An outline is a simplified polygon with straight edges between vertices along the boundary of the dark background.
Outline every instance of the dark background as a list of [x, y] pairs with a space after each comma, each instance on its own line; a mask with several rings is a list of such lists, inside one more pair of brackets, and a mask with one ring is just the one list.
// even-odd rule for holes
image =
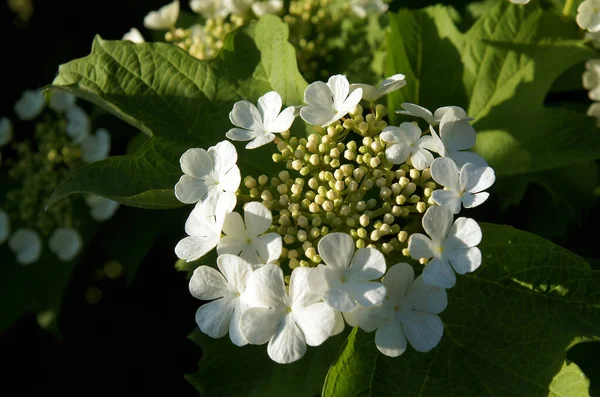
[[[102, 253], [102, 242], [119, 224], [120, 217], [139, 210], [124, 208], [118, 216], [105, 224], [72, 276], [58, 321], [59, 336], [41, 329], [33, 315], [27, 315], [0, 337], [0, 354], [2, 389], [6, 395], [29, 395], [53, 392], [69, 395], [82, 392], [88, 395], [153, 395], [198, 396], [182, 375], [193, 372], [201, 355], [200, 348], [187, 339], [188, 333], [195, 328], [194, 313], [199, 303], [188, 294], [185, 273], [175, 272], [173, 248], [180, 235], [173, 235], [168, 231], [182, 229], [184, 212], [173, 216], [172, 224], [156, 242], [132, 284], [128, 286], [123, 278], [97, 280], [94, 275]], [[2, 56], [0, 63], [4, 79], [0, 99], [0, 116], [14, 117], [11, 109], [23, 90], [44, 86], [52, 82], [59, 64], [89, 54], [94, 35], [99, 34], [106, 39], [118, 39], [134, 25], [145, 34], [142, 22], [147, 12], [166, 4], [166, 0], [127, 1], [119, 0], [55, 0], [35, 1], [33, 16], [26, 25], [14, 23], [16, 16], [7, 8], [6, 0], [0, 0], [0, 26], [2, 41]], [[588, 214], [583, 225], [571, 225], [562, 236], [552, 239], [589, 260], [593, 266], [598, 263], [596, 227], [600, 214], [597, 204]], [[525, 230], [532, 230], [528, 219], [548, 209], [539, 207], [540, 202], [551, 198], [539, 188], [529, 187], [522, 205], [503, 214], [478, 212], [474, 217], [480, 220], [513, 225]], [[600, 365], [597, 358], [600, 354], [599, 344], [575, 346], [567, 357], [577, 362], [592, 380], [592, 395], [599, 395]], [[85, 290], [91, 286], [98, 288], [103, 292], [103, 299], [93, 306], [85, 300]], [[554, 102], [574, 98], [586, 101], [584, 91], [550, 98]], [[550, 214], [546, 227], [552, 228], [552, 218]], [[113, 119], [115, 125], [128, 128]]]

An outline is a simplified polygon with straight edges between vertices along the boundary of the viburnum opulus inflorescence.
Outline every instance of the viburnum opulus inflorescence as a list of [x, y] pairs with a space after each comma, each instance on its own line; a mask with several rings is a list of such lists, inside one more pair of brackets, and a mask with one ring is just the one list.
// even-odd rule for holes
[[[418, 351], [429, 351], [437, 345], [443, 334], [443, 325], [438, 315], [447, 305], [446, 289], [454, 286], [457, 274], [475, 271], [481, 264], [480, 242], [481, 230], [473, 219], [453, 217], [464, 208], [473, 208], [488, 199], [485, 190], [495, 182], [494, 172], [478, 154], [468, 151], [475, 143], [475, 131], [463, 109], [451, 105], [433, 112], [408, 102], [399, 113], [420, 117], [426, 124], [424, 129], [416, 122], [405, 121], [398, 126], [388, 126], [387, 109], [376, 100], [405, 85], [403, 74], [389, 77], [378, 88], [362, 84], [350, 84], [344, 75], [334, 75], [326, 82], [316, 81], [305, 89], [303, 106], [284, 108], [279, 94], [271, 91], [259, 98], [257, 105], [244, 100], [235, 104], [229, 116], [234, 127], [225, 135], [234, 141], [247, 141], [246, 150], [269, 144], [273, 146], [274, 173], [267, 175], [246, 175], [238, 167], [235, 146], [226, 140], [208, 149], [189, 149], [180, 159], [184, 174], [175, 188], [176, 196], [185, 203], [197, 203], [186, 224], [187, 236], [176, 247], [177, 256], [188, 261], [195, 261], [216, 247], [218, 268], [199, 266], [190, 280], [190, 291], [196, 298], [213, 301], [200, 307], [195, 318], [202, 332], [219, 339], [228, 333], [236, 345], [268, 343], [268, 354], [277, 363], [289, 363], [302, 358], [308, 346], [316, 346], [343, 330], [346, 323], [376, 334], [376, 347], [384, 354], [397, 357], [407, 349], [407, 342]], [[315, 131], [307, 136], [291, 136], [290, 129], [297, 115]], [[415, 278], [411, 257], [422, 274]]]

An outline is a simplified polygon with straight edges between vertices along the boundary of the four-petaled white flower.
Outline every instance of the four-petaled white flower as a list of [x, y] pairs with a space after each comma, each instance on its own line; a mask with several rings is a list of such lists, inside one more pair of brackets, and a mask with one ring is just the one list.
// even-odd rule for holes
[[385, 127], [380, 136], [383, 141], [391, 144], [385, 151], [386, 158], [393, 164], [401, 164], [405, 162], [410, 155], [413, 167], [419, 170], [423, 170], [431, 165], [434, 159], [433, 154], [428, 150], [435, 150], [437, 147], [434, 138], [430, 135], [421, 136], [422, 131], [415, 123], [405, 122], [398, 127], [392, 126]]
[[338, 120], [354, 109], [360, 101], [362, 97], [362, 88], [357, 88], [350, 94], [350, 86], [347, 78], [343, 75], [335, 75], [330, 77], [327, 83], [320, 81], [311, 83], [306, 89], [304, 93], [304, 100], [307, 105], [301, 108], [300, 115], [303, 120], [312, 125], [318, 125], [325, 127]]
[[476, 153], [466, 150], [474, 147], [476, 140], [476, 132], [469, 122], [469, 119], [461, 108], [454, 107], [450, 107], [441, 118], [439, 126], [440, 130], [439, 137], [431, 125], [430, 130], [435, 142], [435, 151], [443, 157], [448, 157], [455, 161], [457, 166], [460, 167], [467, 163], [473, 163], [481, 167], [488, 165], [484, 158]]
[[109, 133], [105, 128], [100, 128], [96, 130], [95, 134], [90, 134], [84, 138], [80, 145], [81, 147], [83, 161], [89, 163], [103, 160], [107, 158], [109, 154], [111, 145], [111, 138]]
[[222, 141], [206, 150], [199, 148], [193, 148], [188, 150], [182, 155], [180, 160], [181, 168], [184, 174], [175, 186], [175, 195], [183, 203], [192, 204], [198, 202], [205, 202], [209, 209], [215, 210], [223, 195], [227, 193], [235, 193], [241, 181], [240, 170], [236, 164], [238, 156], [235, 147], [229, 141]]
[[199, 259], [211, 250], [216, 247], [220, 239], [225, 216], [232, 211], [236, 203], [236, 198], [234, 193], [226, 193], [221, 196], [221, 202], [219, 206], [215, 208], [211, 208], [207, 207], [206, 203], [199, 203], [190, 214], [185, 225], [185, 232], [189, 235], [177, 243], [175, 248], [175, 252], [178, 257], [189, 262]]
[[471, 117], [467, 116], [462, 108], [455, 106], [447, 106], [439, 108], [433, 113], [429, 110], [421, 106], [410, 103], [404, 103], [400, 106], [405, 110], [397, 110], [396, 113], [422, 118], [424, 120], [430, 125], [435, 127], [439, 124], [442, 118], [448, 111], [453, 110], [455, 111], [455, 116], [460, 120], [464, 120], [469, 121], [473, 120]]
[[283, 9], [283, 0], [269, 0], [265, 1], [260, 1], [252, 3], [251, 7], [254, 14], [258, 17], [267, 14], [279, 14]]
[[190, 8], [196, 13], [202, 15], [205, 19], [212, 18], [224, 18], [231, 12], [222, 0], [191, 0], [189, 3]]
[[66, 112], [70, 108], [75, 105], [76, 99], [74, 95], [64, 91], [53, 91], [49, 103], [49, 107], [55, 111], [61, 113]]
[[44, 95], [41, 88], [34, 90], [25, 90], [20, 98], [14, 105], [14, 110], [18, 117], [22, 120], [29, 120], [33, 119], [39, 115], [43, 110], [46, 104]]
[[376, 329], [375, 342], [378, 349], [381, 353], [391, 357], [398, 357], [407, 349], [407, 340], [414, 349], [420, 352], [428, 352], [440, 343], [444, 328], [442, 321], [437, 314], [441, 313], [447, 306], [447, 294], [444, 289], [425, 283], [421, 275], [414, 280], [414, 271], [411, 266], [406, 263], [398, 263], [389, 269], [382, 281], [387, 290], [387, 299], [383, 303], [370, 307], [361, 307], [353, 312], [344, 314], [351, 325], [359, 326], [368, 333]]
[[81, 107], [77, 106], [72, 106], [67, 110], [65, 114], [66, 122], [66, 132], [69, 137], [76, 143], [80, 143], [90, 134], [90, 130], [91, 126], [90, 120], [87, 114]]
[[246, 289], [247, 301], [250, 307], [242, 314], [241, 321], [242, 335], [252, 344], [263, 344], [269, 342], [267, 350], [270, 358], [278, 363], [285, 364], [299, 360], [306, 353], [306, 346], [317, 346], [323, 343], [332, 333], [336, 324], [336, 317], [335, 312], [307, 287], [307, 279], [310, 269], [301, 267], [294, 269], [290, 278], [289, 293], [286, 291], [282, 269], [275, 265], [267, 264], [253, 272], [249, 278]]
[[103, 197], [95, 195], [88, 195], [85, 200], [86, 200], [86, 204], [90, 207], [91, 211], [90, 212], [93, 219], [99, 222], [105, 221], [111, 218], [119, 207], [119, 203], [113, 200]]
[[424, 280], [428, 283], [443, 288], [452, 288], [457, 280], [453, 270], [460, 274], [464, 274], [475, 271], [481, 264], [482, 257], [481, 252], [476, 246], [480, 243], [482, 236], [481, 229], [474, 219], [459, 217], [453, 224], [453, 214], [446, 206], [435, 206], [428, 209], [423, 218], [422, 224], [425, 231], [430, 237], [417, 233], [411, 235], [408, 246], [409, 252], [413, 259], [432, 258], [425, 267], [423, 273]]
[[149, 29], [158, 30], [165, 30], [173, 28], [179, 16], [180, 9], [180, 5], [178, 0], [173, 1], [173, 2], [162, 7], [156, 11], [152, 11], [146, 15], [143, 22], [145, 27]]
[[123, 35], [122, 40], [124, 40], [132, 42], [137, 44], [144, 43], [145, 41], [144, 37], [142, 35], [139, 30], [133, 27], [128, 31], [128, 32]]
[[384, 80], [377, 88], [373, 86], [365, 84], [350, 84], [350, 92], [353, 92], [356, 88], [361, 88], [363, 93], [362, 95], [362, 99], [368, 102], [372, 103], [374, 102], [383, 96], [399, 89], [406, 85], [405, 75], [400, 74], [396, 74]]
[[289, 130], [295, 118], [293, 106], [288, 107], [280, 113], [282, 102], [281, 96], [276, 91], [271, 91], [259, 98], [258, 103], [258, 108], [249, 101], [240, 101], [234, 104], [233, 110], [229, 114], [230, 121], [238, 128], [232, 128], [226, 133], [227, 138], [237, 141], [251, 141], [246, 146], [247, 149], [253, 149], [264, 145], [274, 140], [275, 133], [279, 133]]
[[10, 218], [7, 213], [7, 212], [1, 209], [0, 210], [0, 244], [3, 244], [7, 239], [10, 234]]
[[586, 30], [590, 32], [596, 32], [600, 31], [600, 0], [585, 0], [578, 6], [576, 20], [580, 28]]
[[232, 255], [222, 255], [217, 258], [217, 265], [220, 272], [209, 266], [199, 266], [194, 272], [189, 284], [189, 289], [192, 295], [197, 299], [213, 301], [201, 306], [196, 313], [196, 321], [201, 331], [213, 338], [221, 338], [229, 332], [231, 341], [238, 346], [243, 346], [248, 343], [240, 331], [240, 318], [247, 306], [244, 292], [249, 278], [253, 271], [251, 265], [239, 257]]
[[0, 121], [0, 147], [5, 145], [11, 141], [13, 137], [13, 125], [11, 121], [11, 120], [6, 117], [3, 117]]
[[351, 311], [356, 307], [357, 303], [364, 306], [368, 306], [380, 303], [385, 299], [385, 288], [382, 283], [370, 281], [379, 278], [385, 273], [386, 267], [385, 259], [380, 251], [373, 248], [363, 248], [355, 251], [355, 243], [350, 235], [343, 233], [331, 233], [323, 237], [318, 244], [318, 252], [325, 264], [320, 264], [317, 268], [311, 269], [309, 276], [309, 284], [314, 293], [322, 297], [325, 302], [334, 309], [344, 312]]
[[57, 255], [61, 261], [66, 262], [71, 261], [81, 250], [83, 242], [79, 232], [72, 228], [62, 227], [54, 230], [49, 240], [49, 245], [50, 251]]
[[585, 89], [589, 90], [588, 95], [590, 99], [596, 101], [600, 100], [600, 59], [593, 59], [588, 61], [587, 61], [585, 65], [586, 69], [582, 76], [583, 85]]
[[495, 175], [494, 170], [490, 167], [479, 167], [472, 163], [465, 164], [459, 171], [454, 161], [449, 158], [436, 158], [431, 165], [431, 175], [435, 181], [448, 189], [433, 191], [432, 196], [433, 200], [440, 205], [447, 206], [454, 214], [458, 214], [461, 208], [461, 204], [466, 208], [473, 208], [485, 202], [489, 196], [489, 193], [483, 192], [495, 183]]
[[267, 263], [271, 263], [280, 257], [282, 250], [282, 237], [277, 233], [271, 233], [263, 234], [268, 230], [272, 223], [272, 215], [270, 210], [263, 204], [259, 202], [250, 202], [245, 205], [244, 210], [244, 221], [238, 212], [232, 212], [226, 215], [222, 230], [225, 235], [218, 241], [217, 252], [219, 255], [226, 254], [233, 254], [239, 256], [255, 267]]
[[385, 13], [388, 9], [388, 5], [381, 0], [353, 0], [349, 3], [352, 10], [358, 17], [363, 19], [370, 15], [379, 15]]
[[42, 242], [41, 238], [37, 232], [28, 228], [20, 228], [13, 234], [11, 236], [9, 240], [9, 247], [16, 255], [17, 262], [23, 265], [29, 265], [38, 261], [42, 250]]

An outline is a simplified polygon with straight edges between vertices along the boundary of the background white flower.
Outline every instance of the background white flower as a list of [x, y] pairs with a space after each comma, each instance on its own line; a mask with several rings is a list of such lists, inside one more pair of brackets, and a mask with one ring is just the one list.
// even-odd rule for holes
[[247, 149], [253, 149], [264, 145], [274, 140], [275, 136], [274, 133], [280, 133], [289, 130], [295, 118], [293, 106], [288, 107], [280, 113], [282, 102], [281, 96], [276, 91], [270, 91], [258, 99], [258, 108], [249, 101], [240, 101], [234, 104], [233, 110], [229, 114], [230, 121], [238, 128], [232, 128], [226, 134], [227, 138], [237, 141], [251, 141], [246, 146]]
[[320, 81], [314, 82], [307, 87], [304, 93], [304, 100], [307, 105], [301, 108], [300, 115], [303, 120], [310, 124], [325, 127], [338, 120], [356, 107], [362, 97], [362, 88], [357, 88], [351, 94], [349, 83], [346, 77], [342, 75], [335, 75], [329, 78], [327, 84]]
[[527, 4], [531, 1], [529, 0], [508, 0], [511, 2], [515, 4], [521, 4], [519, 5]]
[[251, 7], [254, 14], [258, 17], [267, 14], [279, 14], [283, 9], [283, 5], [284, 5], [282, 0], [269, 0], [265, 1], [257, 1], [253, 2]]
[[589, 90], [588, 95], [590, 99], [596, 101], [600, 100], [600, 59], [593, 59], [588, 61], [587, 61], [585, 65], [586, 69], [582, 76], [583, 85], [585, 89]]
[[347, 312], [355, 309], [357, 302], [361, 305], [368, 306], [380, 303], [385, 299], [385, 288], [382, 283], [369, 281], [382, 277], [386, 269], [385, 259], [382, 253], [372, 248], [363, 248], [355, 251], [355, 243], [350, 235], [343, 233], [329, 233], [318, 242], [318, 252], [326, 266], [321, 264], [316, 268], [311, 269], [308, 280], [311, 290], [320, 297], [330, 306], [338, 311]]
[[221, 338], [229, 332], [231, 341], [238, 346], [243, 346], [248, 343], [241, 333], [240, 326], [240, 317], [247, 306], [245, 300], [245, 291], [248, 278], [252, 272], [252, 267], [243, 259], [233, 255], [222, 255], [217, 258], [217, 265], [221, 273], [209, 266], [201, 266], [196, 268], [190, 280], [189, 287], [190, 293], [197, 299], [213, 301], [201, 306], [196, 313], [196, 321], [201, 331], [213, 338]]
[[388, 9], [388, 5], [381, 0], [353, 0], [350, 2], [350, 6], [353, 12], [360, 18], [365, 18], [371, 14], [377, 14], [377, 15], [385, 13]]
[[9, 217], [7, 212], [1, 209], [0, 210], [0, 244], [3, 244], [7, 239], [10, 234], [10, 217]]
[[459, 171], [453, 159], [441, 157], [434, 160], [431, 166], [431, 174], [434, 180], [441, 185], [447, 188], [443, 190], [435, 190], [432, 195], [434, 201], [440, 205], [447, 206], [454, 214], [458, 214], [461, 208], [461, 204], [466, 208], [473, 208], [485, 202], [489, 196], [488, 192], [482, 192], [492, 186], [495, 181], [495, 174], [493, 169], [489, 167], [478, 167], [477, 165], [470, 163], [465, 164]]
[[18, 117], [22, 120], [29, 120], [33, 119], [39, 115], [43, 110], [46, 104], [45, 100], [44, 95], [41, 88], [34, 90], [25, 90], [20, 98], [14, 105], [14, 110]]
[[596, 32], [600, 31], [600, 0], [585, 0], [578, 6], [576, 19], [577, 23], [581, 29], [587, 30], [590, 32]]
[[29, 265], [38, 261], [42, 250], [42, 240], [37, 232], [28, 228], [20, 228], [9, 238], [9, 247], [16, 255], [17, 262], [23, 265]]
[[3, 117], [0, 121], [0, 147], [5, 145], [11, 141], [13, 137], [13, 125], [11, 121], [11, 120], [6, 117]]
[[175, 195], [183, 203], [192, 204], [200, 201], [206, 202], [209, 208], [216, 210], [216, 207], [224, 193], [235, 193], [241, 181], [240, 170], [236, 164], [238, 156], [235, 148], [229, 141], [222, 141], [206, 150], [198, 148], [189, 149], [183, 154], [180, 160], [181, 168], [184, 174], [175, 186]]
[[433, 154], [428, 150], [434, 150], [437, 148], [436, 143], [431, 135], [427, 135], [421, 136], [421, 130], [415, 123], [407, 122], [403, 122], [400, 127], [390, 126], [384, 128], [380, 136], [385, 142], [393, 144], [385, 150], [386, 157], [392, 164], [401, 164], [405, 162], [410, 155], [413, 167], [419, 170], [423, 170], [431, 165], [434, 159]]
[[469, 218], [459, 218], [453, 223], [453, 214], [446, 206], [435, 206], [428, 209], [423, 218], [423, 228], [430, 237], [417, 233], [410, 236], [408, 247], [412, 259], [432, 258], [425, 267], [423, 274], [424, 280], [428, 283], [443, 288], [452, 288], [456, 281], [455, 271], [461, 275], [476, 270], [481, 264], [482, 257], [481, 252], [476, 246], [481, 242], [482, 235], [481, 230], [477, 222]]
[[592, 117], [596, 117], [597, 125], [600, 129], [600, 102], [595, 102], [588, 108], [587, 115]]
[[435, 142], [436, 151], [443, 157], [448, 157], [455, 161], [458, 167], [462, 167], [466, 163], [473, 163], [479, 166], [487, 166], [485, 159], [476, 153], [466, 150], [474, 147], [476, 140], [476, 132], [469, 122], [469, 119], [461, 108], [448, 108], [444, 113], [439, 123], [440, 133], [439, 138], [432, 125], [429, 127]]
[[191, 10], [201, 15], [206, 19], [211, 18], [225, 18], [230, 12], [228, 8], [224, 4], [223, 0], [191, 0], [189, 3]]
[[399, 89], [406, 85], [405, 75], [400, 74], [396, 74], [384, 80], [377, 88], [373, 86], [365, 84], [350, 84], [350, 92], [353, 92], [356, 88], [361, 88], [363, 93], [362, 95], [362, 99], [368, 102], [374, 102], [383, 96]]
[[145, 16], [144, 21], [144, 26], [149, 29], [158, 30], [166, 30], [174, 27], [177, 20], [179, 16], [180, 9], [180, 5], [178, 0], [173, 1], [173, 2], [162, 7], [156, 11], [152, 11]]
[[95, 134], [91, 134], [85, 137], [81, 143], [82, 158], [84, 162], [88, 163], [103, 160], [107, 158], [109, 154], [111, 145], [111, 138], [109, 132], [104, 128], [100, 128], [96, 130]]
[[90, 120], [87, 114], [81, 107], [77, 106], [72, 106], [66, 111], [65, 116], [67, 124], [66, 125], [66, 132], [69, 137], [76, 143], [80, 143], [90, 134], [90, 130], [91, 126]]
[[75, 105], [76, 100], [75, 96], [67, 92], [63, 91], [56, 90], [52, 92], [49, 103], [49, 107], [57, 112], [61, 113], [66, 111], [70, 108]]
[[302, 358], [306, 351], [306, 345], [317, 346], [321, 344], [331, 335], [336, 323], [336, 316], [334, 311], [309, 290], [307, 283], [307, 276], [311, 269], [301, 267], [294, 269], [292, 273], [289, 288], [289, 295], [286, 291], [281, 268], [270, 263], [253, 272], [249, 278], [246, 289], [247, 300], [249, 307], [243, 314], [241, 318], [242, 335], [252, 344], [263, 344], [269, 342], [267, 350], [270, 358], [276, 362], [283, 364], [294, 362]]
[[244, 207], [244, 221], [238, 212], [232, 212], [226, 215], [223, 227], [224, 236], [220, 238], [217, 248], [218, 255], [227, 254], [231, 254], [239, 256], [255, 267], [266, 263], [270, 263], [280, 258], [282, 247], [282, 237], [277, 233], [271, 233], [263, 234], [268, 230], [272, 223], [272, 215], [270, 210], [263, 204], [259, 202], [249, 202]]
[[207, 207], [206, 203], [199, 203], [190, 214], [185, 225], [185, 232], [189, 235], [177, 243], [175, 248], [175, 252], [178, 257], [189, 262], [196, 260], [203, 256], [211, 250], [216, 247], [221, 237], [221, 233], [225, 216], [232, 211], [236, 203], [236, 198], [234, 193], [227, 193], [221, 196], [221, 203], [216, 209]]
[[144, 38], [138, 29], [132, 27], [128, 32], [123, 35], [122, 40], [130, 41], [137, 44], [146, 42]]
[[61, 227], [54, 230], [49, 240], [49, 245], [50, 251], [57, 255], [61, 261], [66, 262], [71, 261], [81, 250], [83, 243], [82, 239], [78, 231], [72, 228]]
[[473, 119], [467, 115], [462, 108], [455, 106], [446, 106], [438, 108], [434, 113], [424, 107], [410, 103], [404, 103], [400, 106], [405, 110], [397, 110], [396, 113], [422, 118], [424, 120], [430, 125], [435, 127], [439, 124], [442, 118], [448, 111], [453, 110], [455, 111], [455, 115], [458, 119], [471, 121]]
[[90, 207], [91, 211], [90, 212], [93, 219], [97, 221], [102, 222], [107, 220], [111, 218], [119, 207], [119, 203], [113, 200], [103, 197], [95, 195], [88, 195], [85, 200], [86, 200], [86, 204]]
[[237, 15], [246, 13], [251, 7], [251, 6], [255, 0], [223, 0], [225, 6], [231, 14]]

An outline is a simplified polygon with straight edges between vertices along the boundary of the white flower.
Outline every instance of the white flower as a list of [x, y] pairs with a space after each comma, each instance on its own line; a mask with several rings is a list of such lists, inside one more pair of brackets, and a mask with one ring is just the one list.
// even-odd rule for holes
[[5, 145], [11, 141], [13, 137], [13, 125], [11, 121], [11, 120], [6, 117], [3, 117], [0, 121], [0, 147]]
[[3, 244], [7, 239], [10, 234], [10, 218], [7, 213], [7, 212], [1, 209], [0, 210], [0, 244]]
[[224, 18], [229, 15], [230, 11], [226, 6], [222, 0], [191, 0], [189, 3], [190, 7], [194, 12], [202, 15], [205, 19], [212, 18]]
[[237, 15], [244, 14], [250, 9], [252, 4], [255, 0], [224, 0], [224, 5], [231, 14]]
[[385, 288], [382, 283], [369, 281], [382, 277], [386, 269], [386, 264], [382, 253], [373, 248], [362, 248], [355, 252], [355, 243], [350, 235], [343, 233], [331, 233], [323, 237], [318, 244], [318, 252], [326, 266], [321, 264], [316, 268], [310, 270], [309, 281], [310, 288], [324, 300], [330, 307], [343, 312], [352, 311], [356, 306], [356, 302], [364, 306], [368, 306], [380, 303], [385, 299]]
[[267, 14], [277, 14], [281, 12], [284, 4], [282, 0], [266, 0], [268, 1], [254, 2], [251, 7], [254, 14], [258, 17]]
[[439, 108], [433, 113], [429, 110], [416, 104], [408, 103], [404, 103], [400, 106], [405, 110], [397, 110], [395, 113], [418, 117], [423, 119], [430, 125], [435, 127], [439, 124], [443, 116], [450, 110], [455, 110], [455, 116], [460, 120], [465, 120], [470, 121], [474, 118], [468, 117], [462, 108], [454, 106], [447, 106]]
[[431, 165], [434, 159], [433, 154], [428, 150], [435, 150], [437, 147], [434, 138], [430, 135], [421, 136], [421, 130], [415, 123], [407, 122], [403, 122], [400, 127], [390, 126], [384, 128], [380, 136], [383, 141], [391, 144], [385, 151], [386, 158], [393, 164], [401, 164], [405, 162], [409, 156], [414, 167], [419, 170], [423, 170]]
[[511, 2], [515, 4], [521, 4], [519, 5], [527, 4], [531, 1], [529, 0], [508, 0]]
[[348, 79], [342, 75], [335, 75], [329, 78], [327, 84], [320, 81], [314, 82], [307, 87], [304, 93], [304, 100], [307, 105], [300, 110], [300, 114], [303, 120], [310, 124], [325, 127], [338, 120], [349, 112], [353, 110], [360, 101], [362, 97], [362, 88], [357, 88], [351, 94]]
[[286, 291], [282, 269], [276, 265], [268, 264], [252, 272], [246, 288], [247, 301], [250, 307], [242, 314], [241, 321], [242, 335], [252, 344], [263, 344], [269, 342], [267, 350], [270, 358], [279, 364], [286, 364], [299, 360], [306, 353], [306, 345], [317, 346], [323, 343], [331, 334], [336, 324], [336, 316], [334, 311], [324, 303], [320, 301], [320, 297], [310, 291], [307, 284], [307, 276], [311, 269], [301, 267], [294, 269], [292, 273], [289, 288], [289, 295]]
[[379, 15], [385, 13], [388, 9], [388, 5], [381, 0], [351, 0], [350, 6], [353, 12], [360, 18], [364, 19], [370, 14], [374, 14]]
[[226, 133], [227, 138], [237, 141], [252, 141], [246, 145], [246, 149], [253, 149], [264, 145], [274, 140], [275, 136], [274, 133], [280, 133], [289, 130], [295, 118], [293, 106], [287, 107], [284, 111], [280, 113], [282, 102], [281, 96], [275, 91], [270, 91], [258, 99], [258, 108], [250, 102], [245, 100], [235, 103], [232, 111], [230, 112], [229, 117], [232, 124], [240, 128], [232, 128]]
[[368, 102], [372, 103], [388, 93], [395, 91], [401, 88], [406, 85], [405, 75], [400, 74], [396, 74], [384, 80], [377, 88], [373, 86], [365, 84], [350, 84], [350, 92], [353, 92], [356, 88], [361, 88], [363, 93], [362, 95], [362, 99]]
[[214, 210], [224, 193], [235, 193], [241, 181], [240, 170], [236, 164], [238, 156], [235, 147], [229, 141], [222, 141], [206, 150], [198, 148], [189, 149], [183, 154], [180, 160], [181, 168], [184, 174], [175, 186], [175, 195], [183, 203], [192, 204], [200, 201], [207, 203], [208, 207]]
[[76, 99], [74, 95], [64, 91], [53, 91], [50, 98], [49, 107], [55, 111], [61, 113], [66, 111], [70, 108], [75, 105]]
[[272, 223], [272, 215], [270, 210], [263, 204], [259, 202], [250, 202], [245, 205], [244, 210], [244, 221], [238, 212], [232, 212], [226, 215], [222, 230], [225, 235], [219, 241], [217, 248], [218, 255], [227, 254], [231, 254], [239, 256], [255, 267], [266, 263], [270, 263], [280, 258], [282, 247], [282, 237], [277, 233], [271, 233], [263, 234], [268, 230]]
[[585, 40], [590, 42], [592, 46], [596, 49], [600, 49], [600, 31], [596, 32], [586, 32], [585, 35]]
[[595, 117], [597, 120], [597, 125], [600, 129], [600, 102], [595, 102], [588, 108], [587, 115], [590, 116]]
[[79, 232], [72, 228], [63, 228], [56, 228], [49, 239], [49, 245], [50, 251], [57, 255], [60, 260], [64, 262], [71, 261], [81, 250], [83, 242]]
[[493, 169], [489, 167], [478, 167], [477, 165], [470, 163], [465, 164], [459, 171], [454, 161], [448, 158], [436, 158], [431, 166], [431, 174], [434, 180], [441, 185], [448, 189], [442, 190], [435, 190], [432, 195], [433, 200], [440, 205], [446, 206], [455, 214], [459, 214], [461, 207], [461, 203], [466, 208], [473, 208], [485, 202], [489, 196], [488, 192], [482, 192], [492, 186], [495, 181], [495, 174]]
[[240, 328], [240, 318], [243, 312], [247, 308], [244, 291], [245, 291], [248, 277], [252, 274], [252, 267], [246, 261], [234, 255], [222, 255], [217, 258], [217, 265], [221, 273], [210, 266], [199, 266], [194, 272], [189, 284], [190, 293], [197, 299], [213, 301], [201, 306], [196, 313], [196, 321], [201, 331], [213, 338], [221, 338], [229, 332], [231, 341], [238, 346], [243, 346], [248, 343], [241, 333]]
[[16, 255], [17, 262], [23, 265], [29, 265], [38, 261], [42, 250], [42, 240], [37, 232], [28, 228], [20, 228], [9, 238], [9, 247]]
[[586, 30], [590, 32], [596, 32], [600, 31], [600, 0], [585, 0], [578, 6], [576, 20], [580, 28]]
[[586, 62], [586, 71], [582, 74], [583, 85], [585, 89], [589, 90], [588, 96], [592, 100], [596, 101], [600, 100], [600, 59], [593, 59]]
[[432, 258], [425, 267], [423, 274], [424, 280], [428, 283], [443, 288], [451, 288], [455, 285], [456, 279], [453, 269], [460, 274], [464, 274], [475, 271], [481, 264], [482, 257], [481, 252], [476, 246], [480, 243], [482, 236], [481, 230], [477, 222], [469, 218], [459, 218], [453, 223], [453, 214], [446, 206], [435, 206], [428, 209], [423, 218], [423, 228], [430, 237], [417, 233], [410, 236], [408, 247], [410, 254], [414, 259], [427, 258]]
[[91, 134], [85, 137], [81, 143], [82, 158], [84, 162], [89, 163], [103, 160], [107, 158], [110, 152], [111, 140], [109, 132], [103, 128], [97, 129], [95, 134]]
[[173, 2], [162, 7], [156, 11], [152, 11], [145, 16], [144, 21], [144, 26], [149, 29], [158, 30], [166, 30], [174, 27], [177, 20], [179, 16], [180, 9], [180, 5], [178, 0], [173, 1]]
[[128, 32], [123, 35], [122, 40], [130, 41], [137, 44], [146, 42], [139, 30], [133, 27]]
[[476, 139], [476, 132], [469, 122], [469, 119], [461, 108], [453, 107], [446, 110], [439, 123], [440, 133], [439, 138], [432, 125], [430, 130], [435, 142], [436, 151], [443, 157], [448, 157], [455, 161], [457, 166], [460, 167], [467, 163], [473, 163], [481, 167], [488, 165], [484, 158], [476, 153], [465, 150], [471, 148], [475, 145]]
[[416, 351], [423, 352], [428, 352], [440, 343], [444, 328], [442, 321], [437, 315], [447, 307], [447, 294], [444, 289], [425, 283], [421, 275], [414, 280], [414, 272], [411, 266], [406, 263], [398, 263], [390, 268], [383, 279], [387, 292], [387, 299], [381, 304], [370, 307], [361, 307], [350, 313], [345, 313], [346, 318], [360, 327], [367, 332], [371, 332], [376, 328], [375, 342], [379, 351], [387, 356], [396, 357], [402, 354], [407, 348], [407, 340]]
[[69, 137], [76, 143], [81, 143], [90, 133], [91, 124], [89, 118], [87, 114], [81, 107], [77, 106], [72, 106], [67, 110], [65, 114], [66, 122], [66, 132]]
[[119, 207], [119, 203], [113, 200], [99, 196], [95, 195], [88, 195], [85, 200], [87, 205], [89, 206], [91, 210], [90, 212], [93, 219], [99, 222], [105, 221], [111, 218]]
[[35, 118], [41, 113], [45, 106], [45, 98], [41, 88], [34, 90], [25, 90], [20, 98], [14, 105], [14, 110], [18, 117], [22, 120], [30, 120]]
[[207, 207], [206, 203], [199, 203], [190, 214], [185, 225], [185, 230], [188, 235], [177, 244], [175, 248], [175, 253], [180, 259], [184, 259], [188, 262], [196, 260], [200, 258], [217, 246], [220, 238], [225, 216], [232, 211], [236, 203], [236, 198], [234, 193], [227, 193], [222, 195], [220, 205], [216, 208], [211, 208]]

